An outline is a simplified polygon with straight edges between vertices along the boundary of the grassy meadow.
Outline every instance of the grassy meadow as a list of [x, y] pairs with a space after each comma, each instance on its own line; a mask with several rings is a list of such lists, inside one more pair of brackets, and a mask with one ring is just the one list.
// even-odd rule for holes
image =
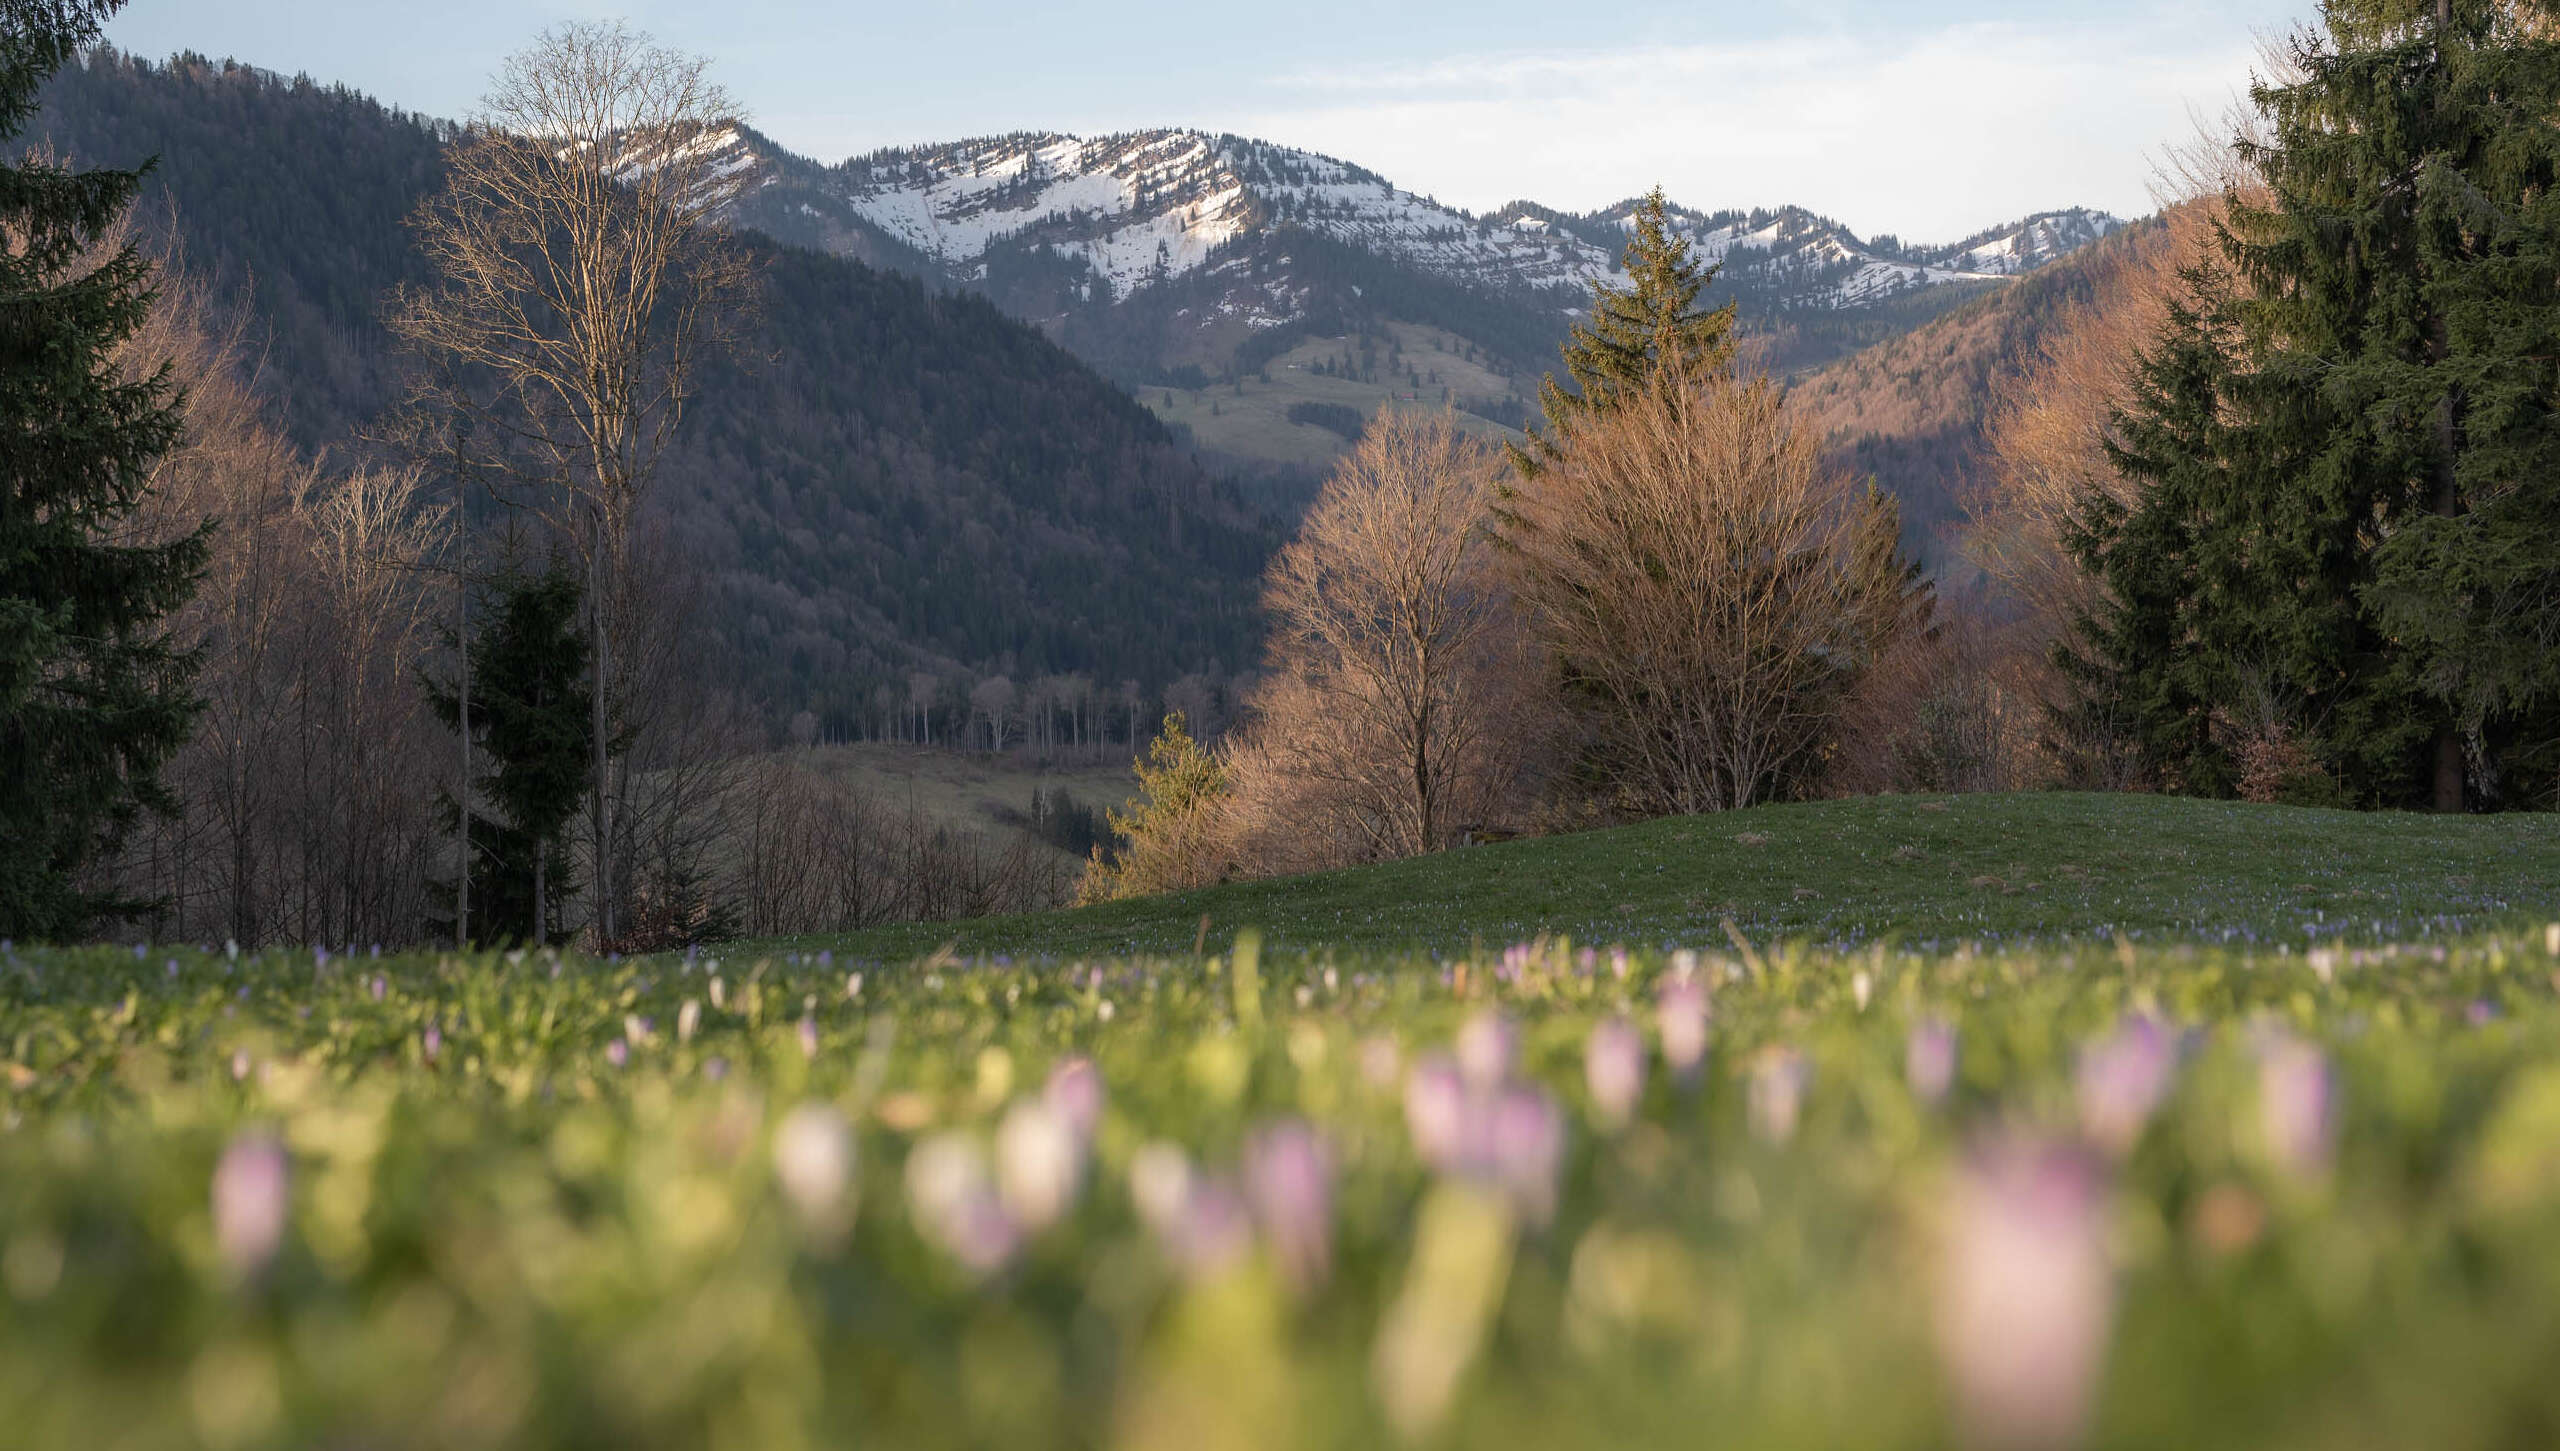
[[9, 947], [0, 967], [0, 1441], [42, 1447], [1621, 1447], [2542, 1447], [2560, 1422], [2560, 927], [2560, 836], [2545, 823], [2341, 817], [2135, 799], [2032, 797], [1805, 806], [1459, 853], [1439, 861], [954, 931], [911, 955], [890, 936], [642, 959]]
[[[1341, 435], [1316, 425], [1290, 421], [1289, 410], [1298, 403], [1332, 404], [1352, 408], [1365, 418], [1416, 393], [1409, 378], [1388, 375], [1389, 341], [1401, 346], [1406, 364], [1440, 380], [1422, 387], [1419, 406], [1438, 410], [1444, 386], [1459, 398], [1498, 399], [1530, 391], [1526, 384], [1464, 358], [1465, 342], [1444, 330], [1404, 323], [1382, 324], [1378, 335], [1379, 382], [1316, 373], [1317, 362], [1356, 352], [1356, 338], [1309, 339], [1269, 363], [1261, 375], [1247, 375], [1240, 386], [1216, 385], [1196, 390], [1150, 387], [1137, 390], [1139, 400], [1166, 422], [1187, 427], [1203, 447], [1238, 457], [1327, 468], [1350, 447]], [[1517, 440], [1519, 435], [1487, 419], [1460, 414], [1464, 431], [1496, 441]]]
[[778, 944], [888, 962], [949, 946], [965, 954], [1065, 957], [1189, 952], [1209, 919], [1211, 939], [1252, 926], [1283, 947], [1458, 952], [1547, 936], [1658, 946], [1719, 944], [1728, 916], [1752, 936], [1849, 947], [1884, 941], [1924, 950], [2063, 939], [2220, 942], [2297, 949], [2310, 941], [2422, 940], [2560, 918], [2560, 823], [2546, 816], [2459, 819], [2301, 810], [2161, 797], [2040, 794], [1886, 798], [1793, 805], [1496, 845], [1333, 874], [1256, 882], [1041, 917], [891, 928], [854, 937]]

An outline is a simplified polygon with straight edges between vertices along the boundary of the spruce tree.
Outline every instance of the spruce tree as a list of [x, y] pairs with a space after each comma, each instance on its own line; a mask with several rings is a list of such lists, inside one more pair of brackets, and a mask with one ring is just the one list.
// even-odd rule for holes
[[1622, 285], [1595, 277], [1589, 321], [1573, 325], [1562, 354], [1572, 389], [1548, 374], [1539, 393], [1547, 429], [1530, 429], [1529, 446], [1511, 448], [1512, 461], [1522, 474], [1531, 476], [1558, 456], [1575, 423], [1612, 408], [1621, 397], [1646, 383], [1667, 356], [1680, 355], [1692, 365], [1718, 369], [1731, 360], [1735, 306], [1702, 312], [1696, 300], [1722, 269], [1698, 260], [1688, 239], [1671, 231], [1664, 193], [1658, 187], [1637, 205], [1622, 265], [1630, 280]]
[[[487, 770], [474, 785], [475, 800], [485, 799], [494, 810], [485, 816], [470, 802], [454, 807], [473, 810], [471, 884], [475, 931], [488, 941], [554, 942], [560, 938], [565, 905], [577, 895], [568, 844], [569, 829], [591, 784], [589, 645], [578, 624], [584, 596], [574, 573], [557, 566], [540, 574], [508, 573], [495, 580], [485, 625], [467, 644], [472, 674], [471, 727]], [[460, 725], [459, 691], [444, 682], [428, 682], [429, 704], [450, 729]]]
[[[137, 193], [141, 171], [79, 171], [33, 156], [0, 166], [0, 936], [67, 938], [143, 906], [92, 890], [87, 879], [143, 811], [173, 809], [159, 772], [187, 734], [198, 708], [190, 688], [195, 658], [169, 641], [164, 622], [191, 595], [205, 554], [202, 534], [159, 545], [119, 537], [149, 488], [157, 462], [181, 439], [181, 399], [166, 369], [136, 380], [120, 373], [115, 353], [142, 326], [155, 300], [148, 265], [131, 246], [98, 255]], [[121, 0], [0, 0], [0, 146], [19, 136], [33, 116], [40, 87], [96, 35]]]
[[2086, 688], [2082, 710], [2125, 728], [2158, 785], [2219, 795], [2235, 784], [2237, 745], [2269, 724], [2283, 728], [2350, 801], [2456, 810], [2477, 799], [2466, 785], [2511, 789], [2550, 767], [2552, 644], [2559, 636], [2553, 494], [2560, 463], [2551, 402], [2555, 320], [2553, 179], [2560, 178], [2560, 60], [2533, 8], [2507, 0], [2332, 0], [2325, 33], [2297, 43], [2294, 80], [2253, 90], [2270, 139], [2241, 149], [2264, 183], [2264, 196], [2227, 198], [2215, 257], [2188, 273], [2189, 296], [2145, 359], [2137, 398], [2119, 420], [2118, 468], [2137, 490], [2130, 508], [2095, 499], [2072, 546], [2111, 591], [2068, 662]]

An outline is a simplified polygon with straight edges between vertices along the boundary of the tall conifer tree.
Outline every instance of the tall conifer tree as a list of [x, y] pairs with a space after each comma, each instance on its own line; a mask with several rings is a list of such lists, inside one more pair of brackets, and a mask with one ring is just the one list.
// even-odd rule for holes
[[2162, 785], [2213, 794], [2233, 785], [2237, 739], [2267, 722], [2282, 723], [2352, 801], [2461, 810], [2523, 765], [2550, 732], [2548, 644], [2560, 619], [2551, 546], [2560, 439], [2553, 431], [2555, 240], [2551, 183], [2559, 174], [2560, 60], [2534, 7], [2507, 0], [2331, 0], [2324, 31], [2296, 45], [2298, 79], [2252, 92], [2271, 139], [2242, 149], [2266, 185], [2266, 199], [2230, 198], [2216, 258], [2187, 275], [2191, 295], [2147, 358], [2115, 459], [2139, 492], [2130, 510], [2094, 500], [2074, 548], [2111, 588], [2071, 664], [2088, 689], [2086, 708], [2125, 727]]
[[1624, 285], [1594, 278], [1590, 320], [1573, 326], [1562, 354], [1572, 389], [1549, 374], [1540, 387], [1546, 430], [1531, 429], [1529, 446], [1511, 448], [1512, 463], [1526, 476], [1556, 458], [1576, 422], [1613, 407], [1622, 396], [1650, 380], [1666, 356], [1679, 353], [1695, 366], [1721, 369], [1732, 356], [1735, 306], [1702, 312], [1696, 300], [1722, 269], [1698, 260], [1688, 239], [1672, 232], [1664, 193], [1658, 187], [1637, 205], [1623, 264], [1630, 280]]
[[[591, 785], [589, 642], [579, 626], [583, 597], [577, 575], [557, 565], [542, 574], [508, 573], [495, 581], [489, 620], [467, 644], [473, 691], [471, 722], [487, 770], [473, 789], [497, 809], [495, 817], [473, 813], [471, 895], [476, 906], [474, 930], [485, 941], [553, 942], [562, 935], [565, 904], [577, 895], [568, 848], [569, 829]], [[429, 682], [429, 703], [446, 725], [459, 729], [462, 721], [458, 686]]]
[[[77, 171], [34, 156], [0, 166], [0, 935], [66, 937], [139, 906], [85, 890], [85, 877], [143, 811], [171, 806], [158, 771], [183, 740], [198, 708], [189, 688], [195, 659], [169, 642], [162, 623], [192, 593], [204, 553], [201, 534], [169, 545], [135, 545], [117, 537], [144, 497], [156, 464], [181, 438], [180, 400], [166, 370], [138, 381], [120, 376], [114, 354], [143, 324], [155, 299], [148, 266], [129, 245], [101, 259], [97, 250], [137, 195], [140, 171]], [[122, 0], [0, 0], [0, 145], [19, 135], [32, 117], [41, 85], [93, 39]]]

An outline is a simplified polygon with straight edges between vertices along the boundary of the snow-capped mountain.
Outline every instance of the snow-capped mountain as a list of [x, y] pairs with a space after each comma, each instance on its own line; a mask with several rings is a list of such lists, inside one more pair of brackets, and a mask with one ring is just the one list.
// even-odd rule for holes
[[[1062, 327], [1074, 316], [1136, 306], [1178, 315], [1194, 330], [1232, 336], [1298, 324], [1374, 285], [1484, 300], [1499, 299], [1551, 333], [1586, 300], [1593, 276], [1615, 276], [1634, 203], [1580, 216], [1521, 202], [1480, 216], [1405, 190], [1351, 163], [1261, 141], [1179, 129], [1089, 139], [1037, 132], [877, 153], [829, 167], [791, 155], [747, 131], [734, 137], [738, 157], [752, 157], [760, 173], [739, 220], [782, 237], [920, 270], [987, 291], [1009, 309]], [[2122, 223], [2086, 209], [2049, 213], [1934, 249], [1859, 238], [1842, 225], [1800, 209], [1705, 213], [1674, 207], [1675, 225], [1724, 268], [1716, 295], [1741, 299], [1747, 317], [1847, 312], [1953, 285], [1990, 286], [2097, 240]]]

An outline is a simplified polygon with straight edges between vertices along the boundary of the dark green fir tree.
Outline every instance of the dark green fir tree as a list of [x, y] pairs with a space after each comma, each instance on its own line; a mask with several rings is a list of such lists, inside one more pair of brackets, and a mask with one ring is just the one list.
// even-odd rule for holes
[[2560, 588], [2560, 440], [2553, 417], [2560, 249], [2551, 183], [2560, 177], [2560, 63], [2542, 7], [2509, 0], [2331, 0], [2324, 30], [2297, 40], [2289, 81], [2253, 91], [2267, 139], [2240, 148], [2265, 188], [2227, 199], [2215, 257], [2187, 274], [2188, 296], [2142, 365], [2137, 399], [2119, 420], [2118, 467], [2135, 492], [2129, 506], [2095, 499], [2072, 546], [2110, 592], [2066, 662], [2084, 685], [2081, 711], [2116, 725], [2157, 785], [2212, 795], [2234, 788], [2247, 744], [2276, 733], [2307, 755], [2325, 788], [2358, 805], [2450, 809], [2523, 802], [2550, 782]]
[[[93, 888], [92, 874], [144, 811], [173, 809], [159, 772], [189, 731], [198, 709], [191, 688], [195, 657], [169, 640], [164, 622], [193, 592], [205, 552], [201, 533], [173, 543], [136, 543], [123, 536], [163, 457], [181, 438], [181, 399], [166, 371], [134, 379], [119, 371], [116, 352], [142, 326], [155, 300], [148, 264], [131, 248], [108, 245], [141, 184], [138, 171], [80, 171], [32, 155], [0, 166], [0, 936], [64, 938], [143, 907]], [[0, 147], [10, 144], [32, 120], [40, 87], [100, 31], [121, 0], [0, 0]]]
[[1574, 325], [1562, 353], [1571, 387], [1549, 374], [1539, 392], [1546, 429], [1531, 428], [1528, 446], [1512, 446], [1512, 463], [1526, 476], [1557, 459], [1575, 424], [1613, 407], [1620, 398], [1651, 380], [1666, 357], [1681, 355], [1691, 366], [1722, 368], [1733, 354], [1734, 306], [1701, 311], [1697, 300], [1721, 269], [1697, 259], [1689, 239], [1673, 232], [1663, 192], [1658, 187], [1637, 205], [1622, 265], [1629, 279], [1624, 285], [1594, 278], [1590, 319]]
[[[551, 943], [562, 939], [566, 905], [578, 895], [568, 831], [589, 789], [591, 724], [587, 640], [579, 628], [583, 594], [574, 572], [558, 567], [541, 573], [505, 573], [492, 582], [486, 622], [468, 643], [471, 674], [470, 726], [480, 771], [470, 809], [472, 937], [483, 942]], [[429, 681], [428, 701], [449, 729], [461, 727], [461, 694], [453, 683]]]

